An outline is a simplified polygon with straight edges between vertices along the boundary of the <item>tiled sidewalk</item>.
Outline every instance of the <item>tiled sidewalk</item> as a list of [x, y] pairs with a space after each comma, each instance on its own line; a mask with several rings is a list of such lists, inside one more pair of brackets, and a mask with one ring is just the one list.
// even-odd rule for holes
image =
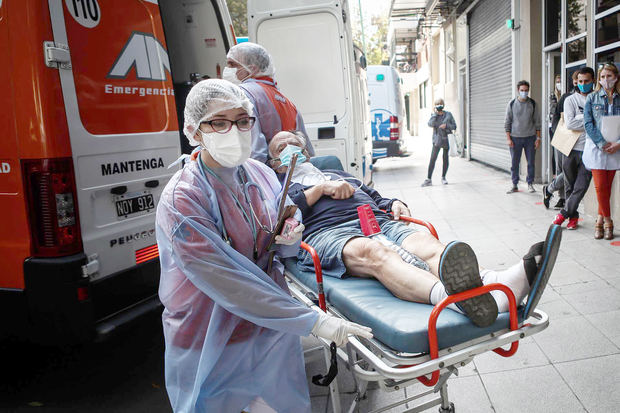
[[[543, 332], [522, 341], [517, 354], [507, 359], [492, 353], [481, 355], [460, 371], [460, 376], [449, 381], [449, 393], [458, 413], [473, 412], [519, 413], [526, 412], [620, 412], [620, 246], [613, 246], [610, 241], [593, 239], [593, 219], [585, 215], [577, 231], [563, 231], [563, 241], [553, 274], [539, 305], [550, 317], [550, 326]], [[381, 160], [376, 163], [374, 177], [375, 187], [383, 196], [400, 198], [408, 204], [414, 215], [432, 222], [444, 243], [456, 239], [468, 242], [476, 252], [481, 266], [493, 269], [504, 268], [518, 261], [533, 243], [542, 240], [557, 211], [545, 209], [541, 202], [541, 186], [536, 185], [536, 194], [524, 192], [505, 194], [511, 184], [509, 174], [459, 158], [452, 158], [447, 177], [449, 185], [440, 184], [441, 158], [437, 162], [432, 187], [419, 187], [425, 177], [430, 147], [419, 138], [411, 138], [412, 157]], [[361, 405], [360, 412], [369, 411], [419, 391], [421, 384], [414, 387], [387, 394], [376, 390], [369, 390], [367, 399]], [[326, 391], [309, 383], [312, 396], [313, 412], [331, 412]], [[340, 378], [343, 408], [352, 397], [353, 386], [345, 369]], [[309, 376], [326, 369], [319, 361], [307, 364]], [[620, 241], [620, 231], [616, 230], [616, 241]], [[432, 407], [428, 412], [436, 412], [438, 407]], [[398, 412], [406, 409], [398, 408], [389, 411]]]

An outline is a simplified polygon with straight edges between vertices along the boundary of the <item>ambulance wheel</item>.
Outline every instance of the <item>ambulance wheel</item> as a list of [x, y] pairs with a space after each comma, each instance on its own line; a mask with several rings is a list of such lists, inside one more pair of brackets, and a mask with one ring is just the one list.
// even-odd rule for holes
[[450, 407], [447, 409], [445, 409], [440, 406], [439, 409], [439, 413], [455, 413], [455, 410], [454, 403], [450, 402]]

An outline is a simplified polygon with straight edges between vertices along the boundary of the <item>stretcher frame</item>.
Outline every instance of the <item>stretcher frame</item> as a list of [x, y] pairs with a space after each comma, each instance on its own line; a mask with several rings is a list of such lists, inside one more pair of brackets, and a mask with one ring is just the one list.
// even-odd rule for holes
[[[383, 391], [396, 391], [420, 382], [429, 389], [369, 412], [376, 413], [414, 402], [423, 397], [432, 394], [437, 395], [430, 400], [417, 404], [405, 413], [419, 412], [438, 405], [440, 413], [454, 412], [454, 404], [448, 399], [447, 381], [453, 374], [458, 376], [458, 369], [470, 363], [475, 356], [489, 351], [493, 351], [503, 357], [509, 357], [515, 354], [518, 349], [519, 340], [537, 333], [548, 327], [549, 318], [543, 311], [534, 310], [529, 318], [519, 324], [517, 305], [515, 298], [511, 290], [502, 284], [489, 284], [484, 286], [449, 296], [434, 306], [428, 322], [429, 353], [416, 354], [404, 353], [393, 350], [374, 338], [369, 340], [351, 336], [345, 348], [337, 348], [337, 356], [351, 374], [355, 387], [355, 396], [346, 412], [358, 411], [360, 402], [366, 398], [366, 393], [369, 383], [376, 382]], [[497, 289], [508, 296], [510, 316], [508, 328], [443, 349], [438, 349], [436, 323], [440, 313], [450, 304], [492, 291]], [[318, 305], [322, 310], [340, 318], [347, 319], [335, 308], [326, 302], [323, 287], [322, 271], [317, 253], [310, 245], [303, 242], [301, 247], [311, 254], [314, 263], [318, 295], [287, 269], [286, 276], [291, 294], [304, 304], [310, 306]], [[334, 413], [342, 412], [337, 379], [328, 386]], [[307, 350], [306, 354], [319, 350], [324, 350], [326, 363], [329, 369], [330, 357], [330, 343], [324, 339], [318, 338], [322, 346]], [[428, 222], [408, 217], [400, 217], [401, 220], [426, 227], [434, 237], [438, 238], [435, 228]], [[508, 349], [501, 348], [510, 344]]]

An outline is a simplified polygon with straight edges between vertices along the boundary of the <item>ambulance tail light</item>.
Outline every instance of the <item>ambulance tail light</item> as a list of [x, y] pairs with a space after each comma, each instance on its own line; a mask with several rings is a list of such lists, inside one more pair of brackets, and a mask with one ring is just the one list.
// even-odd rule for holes
[[57, 158], [53, 159], [23, 160], [23, 174], [25, 182], [25, 193], [27, 198], [32, 238], [33, 255], [40, 257], [51, 257], [75, 254], [82, 250], [82, 246], [78, 216], [75, 177], [73, 170], [73, 162], [71, 158]]
[[400, 134], [398, 124], [398, 117], [396, 116], [390, 116], [390, 140], [397, 140], [400, 138]]

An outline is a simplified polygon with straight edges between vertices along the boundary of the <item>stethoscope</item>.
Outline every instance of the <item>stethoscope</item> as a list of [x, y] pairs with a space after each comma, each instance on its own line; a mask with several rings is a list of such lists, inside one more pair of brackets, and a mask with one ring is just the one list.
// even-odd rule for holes
[[[199, 154], [198, 159], [199, 168], [206, 179], [207, 173], [222, 183], [242, 213], [246, 221], [250, 226], [253, 238], [253, 254], [255, 262], [258, 257], [257, 241], [259, 229], [271, 234], [273, 226], [273, 223], [269, 209], [265, 204], [265, 208], [269, 221], [269, 228], [261, 223], [254, 209], [250, 194], [250, 189], [255, 188], [258, 192], [260, 198], [264, 205], [266, 198], [262, 189], [258, 184], [249, 181], [247, 174], [243, 166], [239, 166], [237, 170], [238, 177], [243, 189], [244, 198], [250, 208], [252, 219], [248, 214], [239, 199], [224, 181], [210, 168], [204, 164]], [[222, 239], [231, 247], [231, 242], [222, 219]]]

